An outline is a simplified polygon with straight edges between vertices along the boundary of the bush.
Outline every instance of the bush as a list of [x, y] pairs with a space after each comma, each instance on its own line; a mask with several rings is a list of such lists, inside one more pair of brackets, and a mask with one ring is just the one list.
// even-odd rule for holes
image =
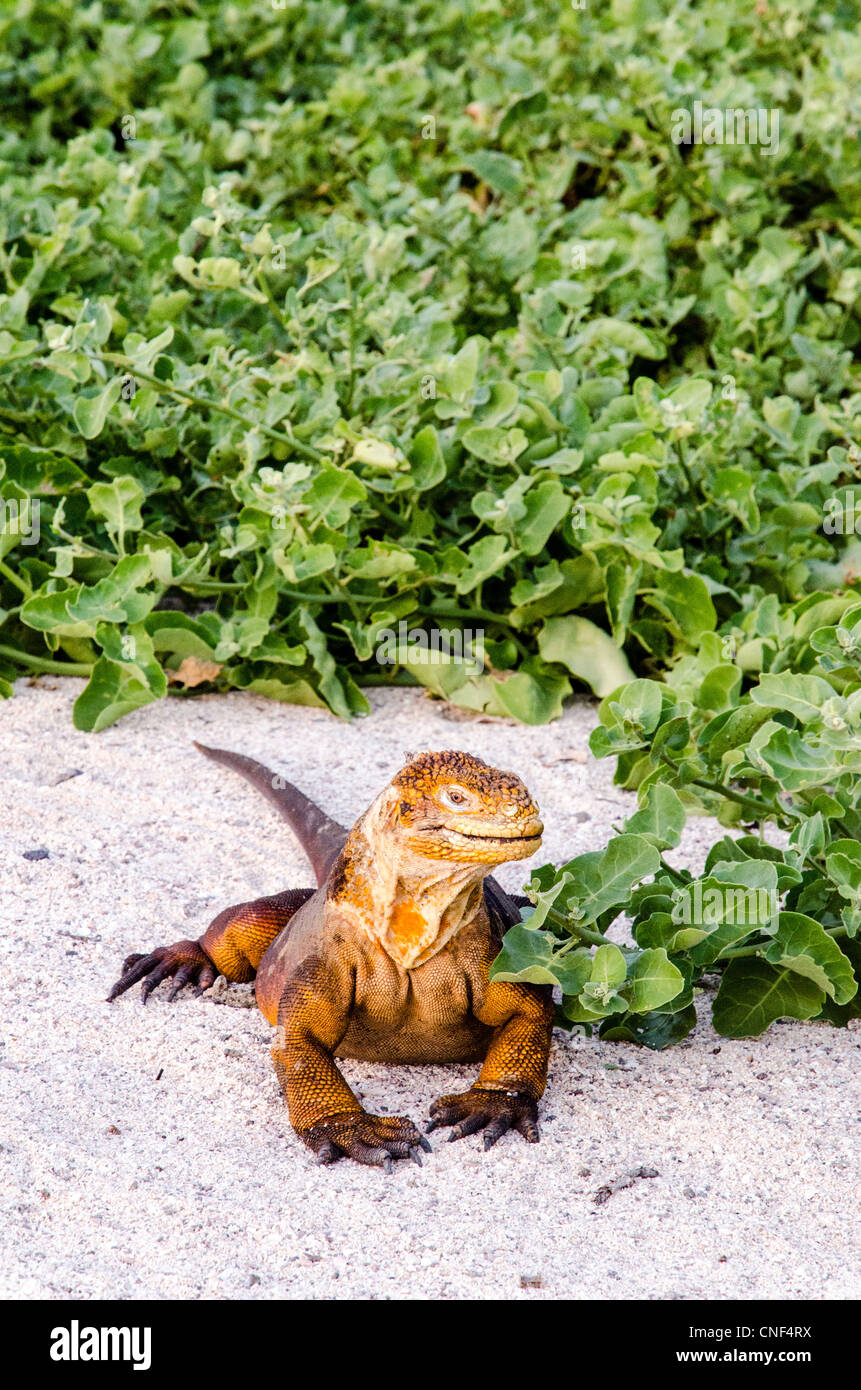
[[[366, 709], [363, 681], [419, 681], [458, 704], [537, 723], [555, 716], [575, 682], [603, 696], [636, 674], [655, 675], [696, 654], [707, 635], [733, 627], [751, 596], [788, 604], [815, 587], [839, 588], [856, 573], [858, 542], [822, 532], [823, 507], [858, 477], [861, 416], [856, 348], [861, 260], [856, 126], [861, 117], [859, 7], [674, 6], [635, 0], [582, 10], [511, 3], [241, 4], [204, 0], [185, 18], [147, 0], [124, 6], [34, 2], [2, 16], [0, 179], [2, 242], [0, 456], [0, 684], [24, 669], [89, 674], [74, 719], [91, 730], [176, 688], [243, 688], [352, 715]], [[695, 102], [779, 109], [778, 146], [674, 144], [673, 123]], [[397, 647], [386, 665], [376, 655], [399, 624], [482, 632], [484, 666]]]

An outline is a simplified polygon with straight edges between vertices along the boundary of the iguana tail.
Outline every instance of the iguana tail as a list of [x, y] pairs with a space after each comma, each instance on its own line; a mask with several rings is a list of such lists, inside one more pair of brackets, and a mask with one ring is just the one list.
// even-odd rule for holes
[[346, 841], [348, 830], [330, 818], [312, 801], [295, 786], [251, 758], [226, 750], [209, 747], [195, 742], [195, 747], [209, 758], [230, 768], [241, 775], [273, 803], [294, 832], [310, 862], [319, 886], [324, 882], [332, 864]]

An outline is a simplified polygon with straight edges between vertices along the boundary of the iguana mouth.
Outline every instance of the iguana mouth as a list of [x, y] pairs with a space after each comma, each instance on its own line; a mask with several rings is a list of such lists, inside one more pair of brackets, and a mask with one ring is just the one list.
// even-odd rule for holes
[[513, 834], [509, 835], [473, 834], [448, 828], [450, 832], [466, 839], [506, 843], [541, 841], [544, 831], [527, 835]]

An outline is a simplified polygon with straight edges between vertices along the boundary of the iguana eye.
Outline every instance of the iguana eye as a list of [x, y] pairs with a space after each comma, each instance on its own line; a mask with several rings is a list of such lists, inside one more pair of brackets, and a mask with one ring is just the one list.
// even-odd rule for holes
[[458, 787], [446, 787], [440, 792], [439, 799], [443, 804], [456, 809], [460, 809], [468, 804], [470, 800], [469, 794], [464, 790]]

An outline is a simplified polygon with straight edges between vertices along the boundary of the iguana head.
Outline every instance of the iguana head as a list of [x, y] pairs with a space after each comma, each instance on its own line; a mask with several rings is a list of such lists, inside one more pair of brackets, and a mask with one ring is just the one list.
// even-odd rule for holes
[[466, 753], [458, 751], [426, 752], [411, 760], [394, 778], [390, 786], [391, 811], [388, 826], [410, 852], [427, 858], [461, 864], [492, 866], [531, 856], [540, 847], [543, 828], [537, 806], [522, 781], [512, 773], [501, 771]]
[[410, 760], [379, 795], [353, 829], [334, 868], [328, 890], [329, 898], [359, 921], [365, 932], [405, 969], [421, 965], [475, 918], [482, 906], [482, 881], [498, 864], [531, 856], [540, 847], [543, 828], [535, 802], [519, 778], [460, 751], [428, 752]]

